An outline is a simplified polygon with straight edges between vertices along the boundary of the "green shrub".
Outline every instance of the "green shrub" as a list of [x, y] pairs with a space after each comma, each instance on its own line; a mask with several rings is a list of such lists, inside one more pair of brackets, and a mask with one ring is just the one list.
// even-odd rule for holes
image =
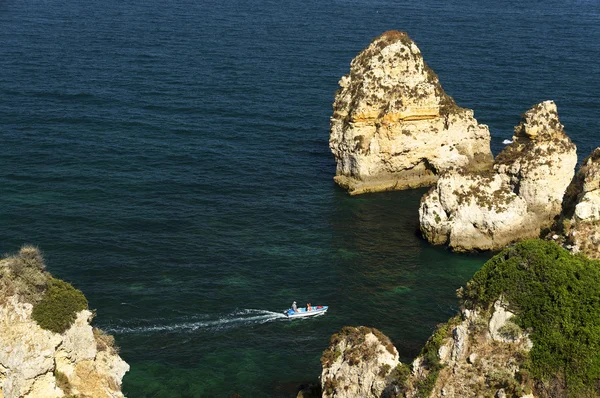
[[420, 398], [425, 398], [430, 396], [438, 377], [440, 371], [444, 366], [440, 361], [438, 352], [445, 338], [450, 337], [452, 329], [460, 322], [460, 316], [456, 316], [448, 321], [447, 323], [439, 324], [435, 332], [426, 343], [419, 355], [424, 359], [424, 366], [428, 371], [427, 376], [423, 379], [414, 384], [417, 391], [415, 397]]
[[383, 364], [380, 368], [378, 374], [378, 376], [382, 378], [386, 376], [389, 372], [391, 368], [392, 367], [388, 364]]
[[399, 363], [391, 373], [390, 375], [391, 379], [391, 383], [392, 385], [400, 387], [401, 391], [405, 389], [407, 381], [410, 375], [411, 371], [411, 367], [407, 364]]
[[338, 387], [339, 383], [338, 382], [335, 378], [327, 378], [323, 384], [323, 392], [327, 393], [329, 395], [333, 395], [336, 391]]
[[502, 294], [517, 315], [515, 322], [523, 329], [528, 331], [534, 344], [530, 354], [529, 374], [532, 378], [547, 384], [557, 380], [564, 380], [568, 396], [600, 396], [600, 357], [598, 350], [600, 346], [600, 261], [591, 260], [579, 255], [574, 255], [552, 242], [537, 239], [522, 242], [501, 252], [486, 263], [467, 285], [463, 292], [466, 306], [489, 308]]
[[76, 318], [76, 313], [87, 308], [88, 304], [87, 300], [81, 291], [77, 290], [73, 286], [66, 282], [55, 278], [50, 278], [48, 288], [41, 301], [34, 306], [32, 314], [33, 319], [37, 322], [40, 327], [58, 333], [62, 333], [70, 327]]

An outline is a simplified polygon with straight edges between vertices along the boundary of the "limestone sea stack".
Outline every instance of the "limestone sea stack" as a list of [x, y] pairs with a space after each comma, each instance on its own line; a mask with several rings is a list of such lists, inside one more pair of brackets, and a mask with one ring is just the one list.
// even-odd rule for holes
[[31, 246], [24, 246], [17, 255], [0, 260], [0, 398], [49, 398], [68, 397], [122, 398], [121, 385], [123, 376], [129, 369], [129, 365], [120, 358], [112, 336], [106, 334], [90, 325], [93, 315], [87, 308], [87, 301], [81, 292], [65, 282], [54, 278], [47, 273], [40, 252]]
[[340, 87], [335, 96], [331, 120], [330, 147], [337, 163], [335, 181], [351, 194], [411, 188], [434, 184], [440, 173], [452, 167], [476, 167], [490, 163], [493, 159], [490, 149], [490, 135], [487, 125], [478, 124], [471, 110], [459, 107], [451, 97], [444, 92], [437, 76], [424, 61], [419, 49], [405, 32], [389, 31], [378, 37], [351, 62], [350, 73], [339, 80]]
[[591, 258], [600, 259], [600, 148], [596, 148], [583, 162], [567, 191], [564, 201], [565, 205], [563, 217], [560, 227], [566, 239], [567, 248], [575, 252], [581, 252]]
[[474, 173], [465, 169], [449, 170], [443, 174], [432, 189], [422, 198], [419, 211], [421, 232], [426, 239], [435, 244], [447, 244], [455, 251], [484, 250], [497, 250], [511, 243], [528, 238], [539, 237], [541, 230], [550, 227], [561, 211], [563, 196], [573, 177], [577, 158], [575, 146], [564, 132], [564, 127], [559, 120], [556, 105], [551, 101], [546, 101], [534, 106], [523, 115], [520, 123], [516, 126], [512, 144], [508, 145], [498, 156], [492, 168], [484, 172]]

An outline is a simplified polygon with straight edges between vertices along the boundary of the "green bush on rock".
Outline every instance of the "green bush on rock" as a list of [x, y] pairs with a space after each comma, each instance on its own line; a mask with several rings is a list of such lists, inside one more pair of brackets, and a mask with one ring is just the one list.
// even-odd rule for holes
[[559, 391], [561, 396], [599, 396], [600, 388], [600, 310], [600, 261], [591, 260], [579, 255], [574, 255], [554, 243], [540, 240], [528, 240], [506, 249], [487, 262], [474, 276], [462, 292], [466, 307], [480, 306], [487, 309], [502, 295], [516, 314], [515, 323], [529, 334], [534, 344], [530, 353], [529, 374], [539, 382], [537, 387]]
[[58, 333], [62, 333], [70, 327], [76, 318], [76, 313], [88, 308], [88, 304], [87, 300], [81, 291], [77, 290], [73, 286], [66, 282], [55, 278], [49, 278], [48, 287], [41, 301], [34, 306], [32, 314], [33, 319], [37, 322], [40, 327]]

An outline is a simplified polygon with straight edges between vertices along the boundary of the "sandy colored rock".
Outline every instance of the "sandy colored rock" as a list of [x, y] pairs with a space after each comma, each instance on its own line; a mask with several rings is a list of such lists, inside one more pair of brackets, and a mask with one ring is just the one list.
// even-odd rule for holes
[[130, 367], [111, 349], [97, 351], [97, 343], [90, 325], [91, 313], [86, 310], [78, 313], [75, 323], [65, 333], [60, 334], [41, 329], [31, 317], [32, 304], [20, 302], [17, 296], [6, 297], [4, 304], [0, 305], [0, 397], [11, 398], [23, 397], [38, 398], [53, 398], [67, 395], [57, 384], [54, 371], [62, 372], [67, 378], [70, 389], [69, 393], [84, 397], [107, 397], [118, 398], [123, 397], [121, 390], [121, 379]]
[[514, 315], [514, 313], [510, 312], [502, 302], [501, 300], [497, 300], [494, 304], [492, 317], [490, 319], [488, 326], [489, 333], [492, 340], [499, 341], [508, 342], [508, 340], [503, 337], [501, 333], [501, 330]]
[[[341, 332], [333, 336], [329, 348], [324, 352], [322, 360], [323, 370], [321, 377], [323, 388], [323, 397], [394, 397], [411, 398], [427, 396], [433, 398], [493, 397], [502, 385], [508, 386], [505, 392], [510, 396], [518, 396], [516, 392], [531, 390], [531, 382], [522, 381], [516, 376], [523, 365], [532, 346], [529, 336], [520, 329], [514, 339], [492, 338], [513, 314], [507, 310], [508, 304], [500, 298], [489, 308], [463, 309], [460, 315], [453, 318], [437, 330], [425, 347], [423, 355], [413, 359], [411, 372], [409, 367], [400, 363], [396, 352], [387, 338], [374, 329], [345, 327]], [[437, 359], [432, 357], [427, 347], [431, 344], [439, 344], [436, 349]]]
[[425, 238], [435, 244], [447, 244], [456, 251], [482, 250], [497, 250], [513, 242], [539, 236], [542, 229], [550, 227], [561, 211], [563, 196], [573, 176], [577, 158], [575, 146], [566, 135], [558, 117], [554, 102], [546, 101], [536, 105], [524, 114], [520, 123], [516, 126], [512, 144], [508, 145], [498, 156], [492, 168], [478, 173], [463, 169], [450, 170], [444, 173], [430, 191], [422, 198], [419, 213], [421, 230]]
[[473, 111], [458, 107], [452, 98], [445, 93], [436, 74], [428, 67], [415, 43], [404, 32], [390, 31], [378, 37], [351, 62], [350, 73], [341, 78], [334, 102], [334, 111], [331, 119], [330, 146], [337, 164], [335, 181], [352, 194], [428, 186], [435, 182], [441, 172], [451, 167], [479, 167], [492, 162], [489, 128], [480, 124], [473, 118]]
[[[496, 382], [503, 380], [515, 386], [519, 385], [519, 381], [514, 377], [520, 368], [523, 355], [531, 349], [531, 342], [527, 336], [523, 334], [517, 337], [514, 341], [494, 340], [488, 332], [487, 324], [493, 323], [499, 327], [501, 322], [499, 318], [492, 323], [492, 315], [487, 311], [479, 311], [468, 314], [464, 310], [462, 318], [454, 326], [449, 328], [449, 332], [443, 341], [440, 350], [449, 351], [456, 353], [449, 357], [439, 359], [444, 366], [440, 370], [432, 391], [429, 397], [434, 398], [440, 397], [455, 398], [486, 396], [495, 396], [498, 390]], [[423, 396], [419, 391], [420, 381], [424, 380], [429, 372], [425, 363], [422, 359], [416, 362], [420, 369], [413, 369], [413, 374], [406, 384], [405, 397]], [[494, 312], [499, 308], [505, 310], [504, 305], [497, 301]]]
[[574, 252], [580, 252], [591, 258], [600, 259], [600, 148], [597, 148], [585, 159], [568, 189], [565, 197], [563, 215], [557, 229], [561, 231], [565, 239], [565, 245]]
[[375, 329], [364, 327], [346, 327], [332, 337], [331, 344], [324, 353], [322, 361], [323, 367], [321, 378], [323, 397], [348, 397], [381, 397], [390, 385], [390, 375], [399, 363], [397, 351], [388, 338]]

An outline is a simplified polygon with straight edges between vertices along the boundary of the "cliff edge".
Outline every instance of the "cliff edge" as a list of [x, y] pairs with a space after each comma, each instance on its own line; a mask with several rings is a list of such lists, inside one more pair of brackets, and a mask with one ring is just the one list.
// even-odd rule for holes
[[351, 62], [349, 74], [341, 78], [334, 102], [329, 144], [337, 164], [335, 181], [351, 194], [411, 188], [432, 185], [437, 179], [439, 174], [450, 167], [480, 167], [491, 162], [493, 158], [490, 149], [490, 134], [487, 126], [479, 124], [473, 117], [473, 111], [459, 107], [450, 96], [444, 92], [437, 76], [425, 62], [418, 47], [404, 32], [388, 31], [378, 37]]
[[563, 213], [561, 219], [555, 228], [559, 234], [551, 234], [552, 238], [562, 241], [566, 248], [576, 253], [582, 253], [591, 258], [600, 259], [600, 148], [596, 148], [583, 162], [567, 190], [563, 203]]
[[93, 315], [87, 308], [87, 301], [82, 293], [63, 281], [53, 278], [46, 272], [43, 259], [38, 249], [25, 245], [18, 254], [0, 260], [0, 398], [12, 398], [25, 397], [36, 398], [77, 397], [101, 397], [122, 398], [121, 385], [123, 376], [129, 369], [129, 365], [120, 358], [113, 337], [90, 325]]

